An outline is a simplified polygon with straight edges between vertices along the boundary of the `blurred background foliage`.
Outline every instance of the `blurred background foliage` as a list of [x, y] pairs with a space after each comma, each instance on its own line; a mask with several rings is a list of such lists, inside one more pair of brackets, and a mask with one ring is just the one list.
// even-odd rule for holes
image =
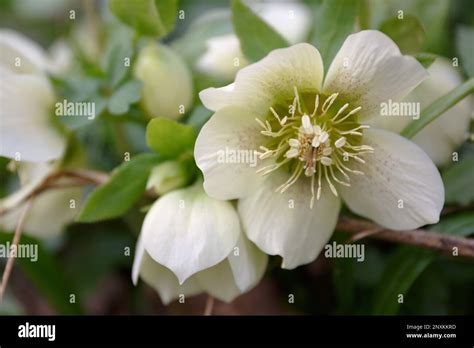
[[[321, 256], [314, 263], [289, 271], [279, 269], [279, 258], [272, 258], [266, 276], [260, 285], [231, 304], [218, 303], [214, 311], [218, 314], [474, 314], [474, 261], [455, 258], [416, 248], [365, 239], [366, 262], [358, 262], [354, 259], [327, 259]], [[129, 52], [133, 61], [137, 48], [144, 46], [135, 33], [111, 14], [105, 1], [96, 1], [97, 11], [76, 0], [1, 0], [0, 5], [0, 27], [17, 30], [46, 47], [50, 47], [59, 39], [65, 39], [74, 49], [76, 60], [72, 72], [63, 80], [54, 81], [56, 89], [69, 100], [95, 100], [100, 116], [92, 123], [82, 124], [76, 119], [66, 119], [66, 127], [73, 129], [86, 154], [86, 167], [109, 172], [123, 162], [123, 154], [128, 151], [133, 155], [149, 151], [146, 145], [145, 130], [148, 119], [138, 104], [140, 85], [116, 59], [120, 52]], [[22, 242], [40, 244], [40, 259], [35, 263], [18, 260], [5, 300], [0, 307], [0, 314], [82, 314], [150, 314], [157, 313], [180, 314], [202, 314], [206, 297], [200, 296], [187, 300], [185, 305], [175, 303], [165, 308], [153, 290], [141, 282], [134, 288], [130, 279], [134, 246], [144, 214], [139, 207], [135, 207], [115, 219], [92, 224], [74, 223], [60, 236], [45, 241], [24, 235]], [[377, 28], [400, 39], [399, 45], [412, 54], [427, 53], [457, 58], [464, 49], [473, 56], [473, 41], [465, 47], [459, 42], [460, 30], [474, 27], [474, 2], [470, 0], [364, 0], [353, 10], [359, 17], [359, 26], [367, 28]], [[230, 10], [230, 2], [223, 0], [180, 0], [177, 9], [184, 10], [187, 18], [170, 24], [171, 32], [164, 35], [162, 41], [177, 50], [190, 65], [204, 51], [203, 39], [232, 31], [230, 12], [207, 21], [193, 22], [210, 12]], [[460, 148], [460, 162], [441, 169], [446, 188], [447, 204], [472, 208], [474, 197], [474, 145], [467, 142]], [[304, 0], [312, 14], [312, 26], [308, 42], [334, 28], [342, 41], [347, 34], [343, 25], [335, 17], [326, 16], [329, 4], [322, 1]], [[208, 86], [219, 86], [229, 82], [194, 70], [194, 104], [184, 117], [185, 122], [199, 129], [211, 114], [199, 102], [197, 92]], [[474, 215], [472, 209], [461, 213], [456, 212], [446, 215], [432, 230], [466, 236], [474, 235]], [[0, 158], [1, 196], [5, 196], [16, 183], [14, 177], [6, 170], [8, 159]], [[413, 18], [410, 28], [399, 28], [392, 22], [400, 9]], [[350, 237], [343, 232], [335, 233], [335, 240], [343, 242]], [[1, 232], [0, 243], [11, 241], [11, 233]], [[398, 294], [404, 294], [404, 304], [392, 300]], [[150, 199], [142, 198], [138, 206], [145, 206], [151, 203]], [[349, 15], [350, 5], [348, 1], [342, 15]], [[75, 294], [75, 304], [64, 300]], [[68, 18], [71, 10], [75, 10], [75, 21]], [[294, 294], [295, 303], [288, 303], [289, 294]], [[97, 42], [86, 39], [97, 34]], [[336, 53], [329, 50], [325, 53], [329, 58]], [[259, 53], [248, 51], [253, 59]], [[407, 36], [415, 38], [404, 42]]]

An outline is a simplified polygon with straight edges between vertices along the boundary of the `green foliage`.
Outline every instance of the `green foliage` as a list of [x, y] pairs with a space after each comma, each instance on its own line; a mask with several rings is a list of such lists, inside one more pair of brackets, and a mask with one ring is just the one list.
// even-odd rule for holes
[[135, 0], [131, 1], [127, 0], [110, 0], [110, 10], [122, 21], [132, 27], [138, 32], [144, 35], [158, 37], [164, 37], [173, 30], [176, 21], [177, 13], [177, 0]]
[[347, 36], [353, 32], [358, 11], [358, 0], [325, 0], [318, 10], [316, 15], [313, 35], [310, 41], [313, 45], [317, 47], [322, 57], [324, 65], [326, 71]]
[[288, 44], [284, 38], [259, 17], [240, 0], [232, 0], [231, 6], [232, 12], [232, 21], [235, 32], [239, 38], [242, 50], [245, 56], [251, 61], [256, 61], [261, 59], [274, 49], [288, 46]]
[[129, 80], [122, 85], [113, 93], [108, 102], [108, 109], [110, 113], [118, 115], [127, 113], [129, 110], [131, 105], [139, 101], [140, 99], [141, 93], [142, 82], [137, 80]]
[[425, 53], [423, 52], [415, 55], [415, 57], [421, 65], [422, 64], [425, 69], [429, 68], [434, 61], [436, 60], [437, 56], [433, 54], [429, 53]]
[[172, 120], [164, 118], [155, 118], [150, 121], [147, 127], [147, 142], [149, 147], [166, 158], [175, 158], [177, 157], [186, 151], [192, 150], [196, 137], [196, 131], [192, 126], [181, 124]]
[[132, 206], [142, 195], [145, 190], [147, 181], [151, 168], [161, 161], [161, 157], [154, 154], [140, 154], [133, 158], [128, 162], [124, 163], [114, 170], [108, 182], [95, 189], [90, 195], [84, 205], [77, 219], [78, 222], [94, 222], [114, 218], [119, 216], [129, 210]]
[[398, 46], [403, 54], [413, 54], [418, 52], [422, 47], [425, 41], [426, 35], [422, 24], [417, 17], [410, 15], [404, 15], [402, 19], [400, 19], [396, 16], [386, 20], [381, 24], [379, 30], [388, 35]]
[[468, 205], [469, 203], [474, 201], [474, 187], [473, 183], [474, 173], [474, 155], [470, 155], [463, 158], [458, 162], [456, 162], [443, 173], [443, 180], [445, 187], [445, 202], [453, 204]]
[[[390, 257], [382, 277], [375, 291], [373, 314], [386, 315], [392, 315], [397, 314], [402, 305], [398, 300], [398, 296], [401, 295], [405, 298], [411, 287], [417, 279], [437, 257], [434, 251], [408, 246], [400, 246]], [[429, 229], [440, 233], [444, 233], [462, 236], [466, 236], [474, 233], [474, 216], [470, 213], [466, 213], [444, 218], [437, 224]]]
[[[57, 313], [63, 315], [78, 315], [82, 313], [82, 309], [77, 298], [75, 303], [70, 303], [70, 295], [74, 294], [74, 290], [71, 286], [71, 282], [68, 278], [64, 270], [52, 252], [45, 247], [39, 239], [24, 235], [21, 238], [21, 244], [25, 244], [38, 246], [37, 262], [33, 262], [29, 259], [21, 258], [17, 258], [16, 262], [40, 292], [44, 295], [48, 302]], [[12, 234], [8, 233], [0, 232], [0, 243], [4, 245], [12, 240]]]
[[461, 56], [461, 65], [469, 77], [474, 77], [474, 27], [462, 26], [458, 26], [456, 34], [456, 46], [460, 56]]

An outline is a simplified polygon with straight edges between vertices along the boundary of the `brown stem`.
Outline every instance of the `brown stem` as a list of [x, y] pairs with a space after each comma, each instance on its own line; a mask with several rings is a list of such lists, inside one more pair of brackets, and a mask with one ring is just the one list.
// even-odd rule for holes
[[[25, 223], [26, 217], [31, 207], [32, 202], [34, 197], [28, 198], [28, 200], [19, 218], [12, 242], [12, 246], [16, 248], [20, 241], [24, 223]], [[0, 286], [0, 304], [3, 300], [3, 296], [5, 292], [11, 272], [15, 261], [16, 255], [10, 255], [7, 261]]]
[[343, 231], [356, 235], [364, 231], [374, 231], [379, 229], [377, 232], [369, 234], [369, 236], [378, 239], [404, 244], [417, 246], [453, 254], [453, 248], [457, 248], [459, 256], [474, 258], [474, 239], [472, 239], [429, 231], [421, 229], [406, 231], [396, 231], [382, 228], [371, 222], [360, 219], [341, 217], [337, 225], [337, 229]]
[[215, 300], [213, 299], [215, 298], [210, 295], [208, 295], [206, 302], [204, 313], [204, 316], [208, 316], [212, 315], [212, 313], [214, 305]]

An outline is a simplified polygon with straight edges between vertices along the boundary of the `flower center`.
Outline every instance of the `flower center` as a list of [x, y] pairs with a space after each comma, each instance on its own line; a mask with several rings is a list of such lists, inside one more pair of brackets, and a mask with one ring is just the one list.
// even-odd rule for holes
[[[267, 140], [260, 148], [261, 152], [258, 152], [260, 159], [275, 158], [275, 163], [259, 169], [257, 173], [267, 175], [281, 167], [286, 168], [291, 174], [288, 180], [275, 190], [283, 193], [303, 175], [311, 178], [311, 190], [312, 196], [310, 205], [312, 209], [315, 196], [319, 201], [321, 194], [321, 184], [324, 177], [327, 182], [333, 195], [338, 196], [334, 182], [344, 186], [350, 186], [350, 174], [364, 175], [360, 170], [351, 169], [351, 162], [355, 161], [364, 164], [363, 156], [374, 151], [372, 147], [362, 144], [363, 129], [368, 129], [369, 125], [360, 125], [357, 113], [361, 110], [360, 106], [356, 107], [338, 99], [338, 93], [327, 95], [315, 93], [299, 93], [294, 86], [294, 98], [282, 104], [271, 106], [265, 121], [255, 119], [262, 128], [261, 134], [265, 136]], [[316, 180], [317, 190], [315, 195]]]

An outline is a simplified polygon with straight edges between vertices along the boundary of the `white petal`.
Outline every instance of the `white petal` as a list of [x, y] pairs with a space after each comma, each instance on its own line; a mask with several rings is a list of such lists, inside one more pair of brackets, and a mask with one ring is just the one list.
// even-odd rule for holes
[[[412, 142], [394, 133], [383, 130], [372, 129], [364, 131], [364, 143], [374, 148], [374, 153], [364, 157], [365, 165], [355, 162], [351, 163], [352, 168], [363, 171], [366, 175], [351, 175], [350, 187], [338, 187], [343, 198], [351, 210], [358, 214], [371, 219], [382, 226], [392, 229], [399, 230], [414, 229], [426, 224], [436, 223], [439, 219], [439, 215], [444, 203], [444, 189], [439, 172], [425, 152]], [[403, 208], [398, 207], [403, 204]]]
[[232, 34], [225, 35], [214, 37], [206, 41], [206, 52], [201, 56], [196, 64], [197, 68], [201, 71], [211, 75], [229, 80], [233, 79], [238, 70], [248, 64], [240, 48], [240, 42], [236, 35]]
[[215, 111], [231, 104], [230, 101], [232, 97], [232, 93], [235, 87], [235, 82], [220, 88], [215, 88], [213, 87], [200, 91], [199, 96], [204, 106], [210, 110]]
[[387, 36], [379, 31], [367, 30], [349, 36], [345, 41], [331, 64], [326, 77], [323, 90], [327, 93], [339, 93], [339, 98], [350, 102], [353, 107], [362, 106], [362, 110], [358, 113], [364, 118], [370, 118], [380, 113], [380, 104], [389, 100], [398, 101], [404, 97], [429, 75], [417, 60], [410, 56], [403, 56], [394, 42]]
[[310, 209], [311, 192], [309, 179], [301, 178], [284, 193], [274, 192], [277, 187], [288, 179], [288, 175], [280, 173], [275, 173], [250, 196], [240, 200], [238, 206], [244, 228], [250, 240], [254, 242], [261, 250], [271, 255], [281, 255], [283, 259], [282, 267], [289, 269], [295, 268], [299, 265], [309, 263], [315, 259], [332, 234], [336, 224], [341, 202], [324, 185], [320, 200], [315, 200], [313, 209]]
[[260, 166], [269, 163], [270, 159], [260, 161], [255, 151], [259, 151], [259, 146], [265, 143], [264, 136], [260, 134], [262, 128], [255, 120], [256, 116], [245, 109], [231, 106], [219, 110], [213, 116], [202, 128], [196, 141], [194, 153], [197, 165], [204, 174], [204, 187], [208, 195], [218, 199], [235, 199], [246, 195], [254, 190], [263, 179], [255, 172]]
[[257, 13], [272, 27], [291, 43], [294, 44], [298, 42], [304, 41], [311, 27], [311, 10], [303, 3], [292, 1], [269, 1], [269, 2], [257, 4], [253, 6]]
[[22, 161], [43, 162], [58, 158], [63, 154], [65, 146], [65, 140], [53, 126], [49, 118], [53, 110], [54, 96], [50, 84], [44, 77], [32, 75], [12, 75], [2, 76], [2, 82], [0, 86], [0, 117], [2, 121], [0, 144], [0, 155], [14, 159], [19, 154]]
[[200, 293], [202, 290], [197, 283], [195, 278], [193, 277], [189, 279], [184, 283], [180, 285], [175, 275], [168, 269], [153, 260], [146, 251], [140, 237], [137, 243], [132, 271], [132, 279], [134, 284], [136, 285], [140, 276], [146, 283], [157, 291], [163, 303], [166, 305], [181, 295], [190, 296]]
[[143, 239], [146, 250], [153, 259], [173, 271], [181, 283], [195, 273], [212, 266], [225, 259], [236, 244], [240, 233], [240, 225], [237, 213], [230, 203], [213, 199], [207, 196], [202, 189], [201, 184], [199, 183], [192, 187], [168, 193], [157, 200], [146, 215], [142, 228]]
[[210, 295], [224, 302], [230, 302], [242, 293], [236, 285], [228, 260], [225, 260], [212, 267], [198, 273], [191, 279], [196, 279], [197, 284]]
[[291, 100], [294, 96], [294, 87], [296, 86], [299, 92], [320, 90], [323, 76], [323, 67], [321, 57], [316, 48], [306, 43], [302, 43], [290, 47], [274, 50], [261, 60], [242, 69], [237, 74], [234, 89], [231, 93], [225, 93], [221, 90], [217, 89], [205, 90], [199, 94], [206, 106], [212, 98], [210, 105], [212, 110], [228, 105], [239, 105], [248, 109], [259, 115], [265, 115], [276, 101]]
[[0, 52], [3, 52], [0, 56], [0, 64], [15, 73], [40, 73], [47, 70], [51, 67], [51, 62], [43, 48], [33, 41], [21, 34], [12, 30], [0, 30]]
[[251, 242], [247, 238], [243, 233], [238, 242], [229, 256], [228, 259], [234, 278], [236, 284], [242, 293], [243, 292], [247, 291], [258, 283], [264, 274], [268, 260], [268, 256], [262, 252]]

